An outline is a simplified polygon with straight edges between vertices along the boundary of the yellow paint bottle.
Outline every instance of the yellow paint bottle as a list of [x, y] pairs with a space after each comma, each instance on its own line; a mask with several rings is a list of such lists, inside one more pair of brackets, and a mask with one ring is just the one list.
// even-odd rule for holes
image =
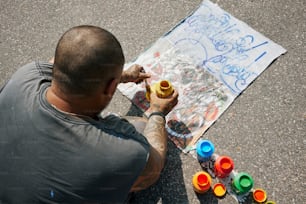
[[211, 185], [211, 177], [207, 172], [201, 171], [199, 172], [198, 172], [193, 176], [192, 183], [193, 183], [194, 191], [201, 194], [206, 192], [210, 189]]
[[169, 96], [173, 93], [174, 90], [171, 83], [170, 82], [166, 80], [163, 80], [155, 84], [155, 91], [158, 97], [163, 98], [165, 98]]
[[146, 96], [147, 100], [150, 100], [150, 94], [151, 92], [155, 93], [158, 97], [162, 98], [166, 98], [172, 94], [174, 90], [171, 83], [167, 80], [162, 80], [154, 84], [150, 87], [146, 84]]

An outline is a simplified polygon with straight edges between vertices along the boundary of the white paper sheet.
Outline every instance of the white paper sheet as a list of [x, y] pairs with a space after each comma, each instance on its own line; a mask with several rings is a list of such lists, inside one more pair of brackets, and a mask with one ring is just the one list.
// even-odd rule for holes
[[[171, 30], [159, 39], [147, 50], [143, 53], [133, 62], [126, 65], [134, 64], [139, 64], [143, 66], [146, 72], [152, 73], [152, 78], [148, 81], [152, 84], [160, 80], [165, 79], [169, 80], [179, 92], [179, 103], [175, 108], [167, 117], [167, 129], [173, 142], [180, 148], [187, 152], [193, 149], [194, 145], [212, 123], [216, 121], [221, 114], [227, 109], [237, 96], [268, 67], [270, 63], [286, 51], [285, 49], [256, 31], [243, 22], [237, 19], [216, 5], [209, 1], [205, 0], [193, 14], [187, 17]], [[144, 111], [149, 107], [149, 103], [145, 98], [145, 88], [144, 84], [127, 83], [119, 85], [118, 89]]]

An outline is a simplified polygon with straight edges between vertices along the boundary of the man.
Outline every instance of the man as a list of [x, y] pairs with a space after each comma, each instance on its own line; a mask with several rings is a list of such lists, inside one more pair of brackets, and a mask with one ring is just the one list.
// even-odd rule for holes
[[40, 62], [30, 63], [19, 69], [2, 89], [0, 95], [0, 203], [123, 203], [129, 192], [139, 191], [148, 187], [158, 180], [165, 161], [167, 141], [167, 134], [165, 130], [165, 116], [177, 104], [178, 94], [176, 90], [171, 97], [164, 99], [158, 98], [154, 93], [150, 95], [150, 108], [146, 111], [147, 118], [131, 118], [129, 122], [125, 119], [110, 115], [104, 118], [100, 117], [99, 113], [109, 104], [119, 82], [139, 82], [150, 76], [142, 72], [142, 67], [137, 65], [130, 67], [127, 71], [123, 71], [124, 58], [121, 46], [115, 37], [110, 33], [102, 28], [91, 26], [78, 26], [69, 30], [62, 36], [57, 45], [53, 64]]

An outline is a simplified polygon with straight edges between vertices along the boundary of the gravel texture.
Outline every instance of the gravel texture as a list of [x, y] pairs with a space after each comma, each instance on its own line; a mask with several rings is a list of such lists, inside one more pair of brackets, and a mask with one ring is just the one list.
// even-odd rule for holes
[[[247, 172], [252, 175], [255, 181], [255, 187], [261, 187], [267, 191], [269, 199], [281, 204], [302, 204], [306, 199], [305, 193], [306, 187], [306, 74], [306, 50], [305, 46], [306, 38], [306, 5], [305, 0], [294, 0], [290, 1], [282, 0], [246, 0], [242, 1], [230, 0], [212, 0], [222, 8], [277, 43], [283, 46], [288, 52], [279, 58], [250, 85], [203, 136], [214, 142], [218, 154], [230, 155], [233, 159], [237, 170]], [[52, 57], [57, 41], [63, 32], [73, 26], [81, 24], [91, 24], [103, 27], [114, 33], [122, 44], [126, 57], [126, 61], [130, 61], [146, 49], [162, 35], [199, 6], [201, 0], [179, 0], [175, 1], [165, 0], [148, 1], [124, 0], [114, 0], [110, 1], [102, 0], [51, 0], [47, 1], [39, 0], [8, 1], [0, 0], [0, 84], [3, 84], [18, 67], [33, 60], [47, 60]], [[163, 173], [157, 184], [135, 196], [133, 203], [214, 203], [227, 204], [236, 203], [229, 195], [222, 199], [215, 198], [211, 193], [199, 196], [194, 193], [191, 183], [192, 175], [201, 169], [197, 161], [182, 153], [169, 141], [169, 150], [167, 163]], [[108, 109], [119, 114], [138, 114], [137, 109], [124, 97], [118, 91]]]

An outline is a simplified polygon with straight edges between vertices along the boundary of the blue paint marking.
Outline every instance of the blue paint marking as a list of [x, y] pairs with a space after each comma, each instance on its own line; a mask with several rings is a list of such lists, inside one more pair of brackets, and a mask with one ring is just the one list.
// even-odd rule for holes
[[[214, 14], [209, 6], [203, 5], [202, 14], [195, 13], [182, 22], [185, 34], [181, 36], [173, 36], [174, 45], [184, 49], [194, 58], [196, 64], [202, 67], [215, 76], [219, 75], [218, 77], [234, 94], [238, 94], [253, 80], [254, 76], [257, 76], [256, 70], [247, 70], [252, 66], [268, 54], [264, 47], [270, 43], [268, 40], [257, 41], [253, 35], [243, 32], [237, 23], [233, 20], [231, 15], [225, 12]], [[260, 54], [258, 56], [254, 55], [255, 48]], [[208, 48], [205, 44], [208, 40], [211, 44]], [[210, 49], [212, 49], [213, 55], [210, 55]], [[190, 51], [186, 49], [192, 49]]]
[[224, 79], [222, 75], [220, 75], [220, 78], [223, 83], [233, 92], [231, 93], [238, 94], [240, 93], [240, 90], [237, 91], [233, 89], [231, 85], [227, 83], [225, 79]]
[[267, 52], [266, 51], [264, 52], [255, 59], [255, 63], [256, 62], [266, 54]]
[[52, 190], [51, 189], [50, 194], [51, 198], [54, 198], [54, 191]]
[[252, 49], [254, 49], [260, 46], [264, 45], [268, 43], [268, 41], [266, 41], [258, 45], [252, 47]]

